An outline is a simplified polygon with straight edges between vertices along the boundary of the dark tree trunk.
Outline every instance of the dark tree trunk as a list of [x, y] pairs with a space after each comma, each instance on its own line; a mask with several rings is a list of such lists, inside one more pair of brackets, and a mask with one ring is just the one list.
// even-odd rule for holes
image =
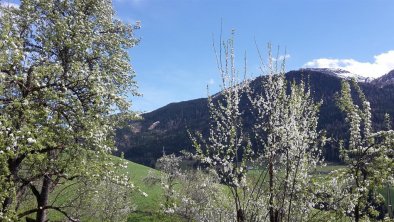
[[[18, 170], [22, 161], [25, 157], [25, 155], [23, 155], [19, 157], [14, 159], [9, 159], [7, 162], [10, 173], [7, 177], [7, 181], [16, 183], [17, 181], [18, 175]], [[6, 212], [10, 210], [9, 208], [10, 208], [13, 202], [13, 198], [11, 196], [7, 196], [3, 202], [2, 207], [2, 211], [0, 212]]]
[[237, 222], [244, 222], [245, 221], [245, 217], [244, 213], [242, 209], [238, 209], [237, 214]]
[[40, 194], [37, 200], [37, 208], [38, 210], [36, 216], [36, 222], [43, 222], [47, 221], [47, 212], [46, 208], [48, 204], [48, 199], [51, 182], [51, 181], [50, 177], [46, 175], [43, 179], [43, 182]]
[[269, 212], [270, 222], [275, 222], [276, 220], [275, 212], [274, 210], [273, 203], [274, 199], [273, 192], [273, 176], [274, 176], [272, 160], [269, 160], [269, 191], [270, 195], [269, 200]]
[[359, 222], [360, 220], [360, 212], [359, 205], [358, 203], [355, 207], [355, 222]]
[[0, 212], [6, 212], [8, 211], [10, 206], [11, 206], [12, 202], [12, 198], [8, 197], [6, 197], [2, 205], [2, 211]]

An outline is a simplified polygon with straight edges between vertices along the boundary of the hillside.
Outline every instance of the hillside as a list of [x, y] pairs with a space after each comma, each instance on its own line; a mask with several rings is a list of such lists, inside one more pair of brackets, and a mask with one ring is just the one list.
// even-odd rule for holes
[[[172, 103], [149, 113], [143, 114], [143, 120], [131, 122], [128, 126], [117, 130], [117, 145], [120, 152], [124, 152], [127, 159], [146, 165], [153, 166], [156, 159], [160, 157], [164, 149], [166, 153], [176, 153], [182, 150], [186, 150], [193, 151], [188, 134], [187, 130], [193, 131], [199, 131], [206, 133], [208, 129], [209, 117], [206, 98], [192, 100], [176, 103]], [[301, 70], [291, 71], [286, 74], [286, 78], [290, 81], [299, 81], [302, 79], [309, 84], [313, 93], [313, 96], [316, 101], [323, 101], [320, 112], [319, 128], [327, 131], [327, 135], [336, 139], [346, 137], [348, 128], [345, 122], [344, 116], [335, 104], [335, 97], [340, 88], [341, 79], [346, 78], [356, 78], [371, 104], [373, 116], [373, 126], [379, 130], [382, 126], [384, 114], [387, 113], [394, 117], [394, 85], [392, 79], [393, 71], [386, 75], [378, 79], [373, 80], [365, 78], [359, 78], [355, 75], [342, 70], [318, 69], [299, 69]], [[338, 149], [336, 143], [326, 144], [324, 153], [327, 160], [332, 161], [339, 161], [338, 156]], [[263, 77], [259, 77], [251, 82], [251, 87], [258, 91], [263, 90], [260, 83]], [[245, 125], [245, 131], [250, 132], [250, 127], [252, 123], [247, 121]], [[244, 110], [247, 110], [247, 105], [244, 105]], [[248, 117], [246, 112], [246, 119], [250, 119]]]
[[[135, 211], [128, 215], [128, 221], [169, 221], [181, 221], [178, 217], [169, 215], [160, 214], [160, 204], [163, 200], [163, 192], [160, 184], [147, 186], [143, 179], [151, 172], [158, 175], [161, 173], [154, 169], [130, 161], [126, 161], [126, 167], [122, 169], [122, 173], [127, 173], [130, 177], [132, 182], [136, 188], [131, 197], [133, 205], [135, 206]], [[70, 183], [56, 189], [50, 196], [50, 200], [57, 200], [53, 202], [60, 206], [66, 205], [68, 201], [73, 198], [76, 193], [78, 188]], [[64, 215], [56, 211], [49, 211], [49, 217], [50, 221], [63, 221]], [[19, 210], [23, 213], [24, 207], [34, 206], [35, 202], [32, 198], [26, 202]], [[118, 163], [123, 160], [115, 156], [112, 160], [114, 163]], [[63, 192], [63, 196], [59, 199], [57, 195], [59, 191]], [[89, 218], [82, 218], [82, 221], [96, 221]], [[147, 195], [145, 196], [140, 193], [145, 192]]]

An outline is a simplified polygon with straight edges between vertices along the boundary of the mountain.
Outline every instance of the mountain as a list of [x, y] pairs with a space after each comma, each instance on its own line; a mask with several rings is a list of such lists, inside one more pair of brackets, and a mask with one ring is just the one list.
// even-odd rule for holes
[[338, 68], [303, 68], [298, 71], [303, 72], [313, 72], [324, 73], [324, 74], [333, 76], [338, 77], [344, 79], [350, 79], [354, 78], [358, 82], [364, 83], [365, 82], [369, 82], [373, 80], [373, 78], [369, 77], [364, 77], [360, 75], [353, 73], [349, 72], [349, 71]]
[[209, 115], [206, 98], [202, 98], [183, 102], [169, 104], [156, 110], [142, 115], [143, 120], [135, 121], [131, 122], [128, 126], [117, 129], [116, 136], [117, 145], [119, 152], [124, 152], [125, 158], [149, 166], [154, 166], [156, 159], [162, 156], [163, 150], [167, 153], [176, 153], [183, 149], [189, 149], [190, 151], [191, 146], [188, 134], [188, 129], [191, 131], [207, 129]]
[[372, 81], [373, 84], [379, 86], [379, 87], [383, 87], [387, 85], [393, 85], [394, 83], [394, 70], [391, 71], [387, 74], [383, 76], [382, 76], [379, 78]]
[[[135, 162], [150, 166], [154, 165], [157, 158], [161, 156], [163, 152], [170, 153], [177, 153], [182, 150], [193, 151], [189, 137], [188, 130], [191, 132], [199, 131], [207, 135], [209, 124], [209, 115], [206, 98], [192, 100], [176, 103], [172, 103], [156, 110], [142, 115], [143, 120], [134, 121], [130, 122], [127, 126], [117, 129], [116, 136], [117, 145], [119, 152], [124, 152], [126, 158]], [[372, 108], [372, 119], [374, 129], [381, 129], [383, 126], [384, 114], [387, 113], [394, 117], [394, 70], [386, 75], [374, 80], [361, 77], [343, 70], [333, 69], [301, 69], [285, 73], [289, 83], [293, 81], [300, 82], [302, 79], [310, 85], [313, 96], [316, 101], [323, 101], [320, 111], [318, 128], [326, 130], [328, 136], [333, 138], [333, 141], [347, 137], [348, 131], [348, 126], [345, 120], [345, 116], [336, 105], [335, 100], [337, 94], [340, 90], [342, 78], [356, 78], [370, 103]], [[337, 141], [326, 145], [324, 152], [325, 158], [330, 161], [339, 161], [339, 155]], [[258, 77], [251, 82], [251, 87], [258, 91], [263, 90], [261, 83], [264, 77]], [[252, 118], [246, 114], [245, 131], [251, 132]], [[244, 102], [243, 109], [248, 110], [247, 103]]]

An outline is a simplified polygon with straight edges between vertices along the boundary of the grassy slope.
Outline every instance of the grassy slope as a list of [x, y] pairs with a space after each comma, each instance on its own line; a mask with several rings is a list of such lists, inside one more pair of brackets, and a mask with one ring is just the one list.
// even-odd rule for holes
[[[145, 192], [149, 195], [145, 198], [140, 192], [136, 191], [133, 196], [134, 202], [137, 205], [136, 212], [131, 214], [128, 221], [182, 221], [180, 218], [170, 217], [163, 215], [159, 213], [160, 208], [160, 204], [162, 201], [162, 191], [159, 185], [150, 186], [146, 186], [143, 181], [149, 171], [153, 171], [155, 173], [160, 173], [157, 170], [129, 161], [128, 166], [125, 170], [130, 176], [135, 186], [141, 190], [141, 192]], [[343, 167], [344, 166], [328, 164], [327, 166], [319, 168], [317, 173], [325, 175], [332, 171]], [[51, 212], [50, 216], [52, 220], [59, 220], [63, 218], [62, 215], [55, 213]], [[394, 201], [394, 189], [392, 187], [391, 197], [393, 203]], [[119, 158], [115, 157], [113, 161], [119, 161]], [[386, 198], [385, 190], [381, 192]], [[35, 205], [32, 201], [30, 204]], [[257, 173], [252, 171], [251, 173]], [[72, 188], [71, 190], [68, 192], [72, 192]]]
[[[129, 174], [137, 187], [139, 187], [142, 191], [147, 193], [148, 197], [143, 196], [137, 192], [135, 194], [134, 199], [137, 206], [137, 210], [135, 213], [131, 214], [128, 221], [161, 221], [165, 222], [176, 221], [182, 221], [180, 218], [170, 217], [163, 215], [159, 213], [160, 208], [160, 204], [162, 201], [162, 192], [160, 186], [161, 185], [157, 185], [149, 187], [144, 184], [143, 180], [150, 170], [156, 173], [159, 173], [159, 171], [133, 162], [129, 162], [126, 170]], [[340, 169], [346, 166], [342, 165], [338, 165], [333, 163], [328, 163], [325, 167], [318, 167], [318, 168], [316, 173], [322, 175], [322, 176], [326, 175], [332, 171]], [[394, 204], [394, 189], [391, 187], [391, 199]], [[386, 197], [385, 190], [380, 192]]]
[[149, 186], [149, 187], [144, 184], [143, 180], [148, 174], [150, 170], [156, 173], [160, 173], [156, 170], [139, 164], [132, 162], [128, 163], [127, 171], [128, 171], [132, 181], [133, 181], [135, 186], [139, 188], [143, 192], [149, 195], [145, 197], [138, 192], [135, 192], [134, 199], [137, 206], [137, 210], [152, 211], [159, 208], [159, 204], [162, 194], [161, 189], [159, 185]]
[[[159, 213], [161, 199], [162, 197], [162, 191], [160, 185], [148, 186], [144, 185], [143, 179], [147, 176], [149, 171], [152, 171], [159, 174], [159, 171], [133, 162], [127, 161], [128, 165], [124, 172], [127, 172], [135, 186], [137, 190], [134, 192], [133, 199], [136, 206], [136, 212], [130, 215], [129, 221], [179, 221], [179, 219], [166, 216]], [[57, 197], [56, 203], [60, 205], [68, 199], [74, 195], [75, 186], [71, 186], [62, 192], [62, 196]], [[36, 203], [33, 198], [29, 198], [20, 209], [20, 213], [21, 212], [28, 209], [34, 208]], [[63, 215], [55, 211], [49, 211], [49, 219], [52, 221], [59, 221], [65, 218]], [[50, 196], [50, 200], [54, 199], [59, 190], [61, 190], [65, 187], [58, 187]], [[145, 192], [149, 196], [145, 197], [140, 193]], [[120, 161], [120, 158], [114, 157], [114, 161]], [[34, 218], [36, 214], [32, 214], [28, 217]], [[138, 189], [141, 191], [139, 193]], [[70, 184], [64, 185], [66, 186]]]
[[137, 206], [136, 212], [130, 215], [128, 221], [164, 221], [162, 222], [182, 221], [181, 218], [167, 216], [159, 213], [160, 208], [160, 204], [162, 201], [162, 191], [160, 185], [148, 186], [144, 185], [143, 179], [147, 176], [149, 171], [153, 171], [155, 173], [160, 173], [156, 170], [133, 162], [129, 162], [128, 165], [127, 170], [131, 176], [132, 180], [137, 187], [143, 192], [147, 193], [149, 195], [146, 197], [142, 196], [140, 193], [136, 192], [134, 196], [135, 203]]

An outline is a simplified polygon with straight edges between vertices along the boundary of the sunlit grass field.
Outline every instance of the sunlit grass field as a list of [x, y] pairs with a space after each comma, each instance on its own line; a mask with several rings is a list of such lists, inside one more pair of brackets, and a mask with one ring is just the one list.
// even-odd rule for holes
[[[149, 171], [159, 174], [160, 172], [156, 170], [133, 162], [127, 161], [127, 168], [123, 169], [123, 171], [128, 173], [136, 188], [136, 192], [133, 192], [132, 200], [136, 207], [134, 212], [129, 215], [128, 220], [129, 222], [136, 221], [158, 221], [169, 222], [184, 221], [183, 219], [175, 216], [169, 216], [161, 213], [160, 203], [163, 203], [163, 193], [160, 184], [148, 186], [143, 181], [148, 174]], [[329, 163], [325, 166], [317, 167], [316, 175], [323, 178], [331, 172], [345, 167], [344, 165], [340, 165], [333, 163]], [[77, 187], [70, 186], [67, 191], [63, 193], [64, 197], [58, 197], [57, 202], [59, 205], [68, 198], [73, 195], [74, 189]], [[63, 215], [57, 212], [51, 211], [49, 213], [49, 217], [51, 221], [59, 221], [64, 219]], [[250, 177], [254, 177], [260, 174], [262, 170], [249, 170]], [[35, 201], [31, 200], [28, 205], [22, 208], [22, 210], [35, 205]], [[392, 187], [390, 196], [392, 204], [394, 201], [394, 190]], [[387, 195], [387, 189], [379, 190], [386, 199]], [[51, 195], [50, 199], [53, 201], [57, 193], [56, 191]], [[114, 157], [114, 161], [120, 161], [120, 158]], [[145, 192], [148, 196], [143, 196], [141, 192]], [[34, 214], [29, 216], [34, 218]], [[62, 187], [57, 188], [62, 190]]]

